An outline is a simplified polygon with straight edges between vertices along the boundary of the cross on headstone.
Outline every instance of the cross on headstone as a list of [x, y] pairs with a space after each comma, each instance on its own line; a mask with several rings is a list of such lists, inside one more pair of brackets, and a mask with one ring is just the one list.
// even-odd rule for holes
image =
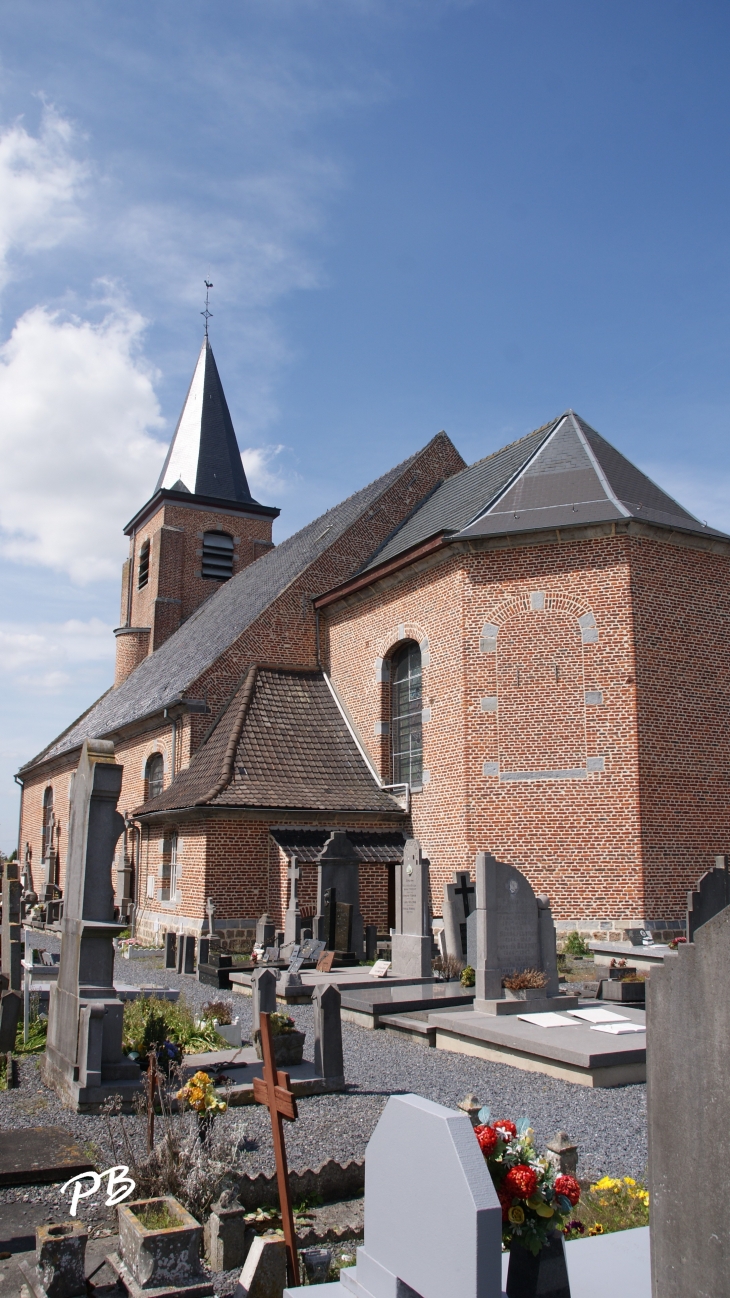
[[291, 885], [291, 890], [289, 904], [291, 906], [297, 892], [297, 882], [301, 877], [301, 870], [298, 864], [296, 857], [292, 857], [288, 871], [288, 875]]
[[457, 877], [459, 881], [459, 885], [455, 890], [456, 895], [461, 896], [464, 910], [465, 918], [471, 913], [471, 909], [469, 901], [469, 897], [474, 894], [475, 888], [473, 884], [469, 887], [468, 882], [470, 878], [469, 874], [465, 873], [458, 873]]
[[291, 1087], [289, 1073], [277, 1071], [268, 1012], [260, 1015], [260, 1034], [263, 1063], [263, 1078], [254, 1077], [253, 1082], [254, 1101], [268, 1107], [270, 1113], [277, 1174], [277, 1180], [283, 1229], [287, 1249], [288, 1277], [290, 1285], [299, 1285], [299, 1268], [291, 1202], [283, 1127], [283, 1118], [293, 1122], [298, 1116], [296, 1101]]

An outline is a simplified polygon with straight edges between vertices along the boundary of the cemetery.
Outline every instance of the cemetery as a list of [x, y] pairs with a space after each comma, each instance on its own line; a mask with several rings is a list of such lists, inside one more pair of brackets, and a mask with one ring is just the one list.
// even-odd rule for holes
[[[699, 1172], [696, 1146], [712, 1147], [721, 1166], [727, 1154], [725, 1077], [730, 1029], [726, 999], [715, 994], [730, 974], [728, 860], [721, 856], [689, 895], [686, 940], [660, 944], [645, 932], [633, 943], [613, 943], [611, 961], [559, 953], [548, 897], [534, 892], [522, 871], [483, 852], [444, 889], [443, 926], [433, 927], [429, 866], [416, 839], [408, 840], [396, 872], [396, 921], [385, 955], [366, 935], [359, 904], [358, 869], [345, 834], [333, 831], [320, 858], [317, 909], [309, 932], [297, 912], [297, 866], [291, 864], [288, 925], [281, 933], [262, 915], [245, 969], [225, 964], [211, 903], [205, 937], [168, 940], [131, 960], [118, 940], [125, 925], [115, 916], [111, 866], [122, 820], [117, 810], [121, 773], [111, 742], [84, 743], [73, 787], [67, 879], [60, 919], [46, 929], [25, 919], [17, 867], [4, 867], [0, 1026], [6, 1088], [0, 1096], [0, 1226], [10, 1246], [0, 1258], [25, 1298], [69, 1298], [125, 1292], [135, 1298], [290, 1298], [317, 1283], [325, 1295], [491, 1298], [659, 1298], [722, 1293], [728, 1257], [720, 1195], [709, 1201], [688, 1189]], [[228, 968], [231, 986], [212, 988], [210, 971]], [[17, 1232], [29, 1215], [35, 1235]]]

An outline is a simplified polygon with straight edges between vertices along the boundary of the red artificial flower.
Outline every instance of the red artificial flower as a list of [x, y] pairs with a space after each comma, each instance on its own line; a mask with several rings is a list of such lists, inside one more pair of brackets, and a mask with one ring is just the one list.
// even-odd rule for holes
[[575, 1178], [569, 1175], [562, 1174], [555, 1179], [554, 1188], [556, 1194], [561, 1195], [568, 1199], [571, 1206], [575, 1206], [579, 1202], [581, 1191], [579, 1183]]
[[515, 1124], [509, 1120], [500, 1120], [494, 1124], [494, 1129], [503, 1140], [508, 1143], [517, 1136], [517, 1128]]
[[502, 1221], [507, 1223], [509, 1210], [512, 1206], [512, 1195], [505, 1191], [502, 1185], [496, 1190], [502, 1211]]
[[498, 1140], [497, 1134], [493, 1128], [488, 1125], [480, 1125], [475, 1128], [475, 1134], [481, 1149], [485, 1157], [491, 1156], [495, 1151]]
[[525, 1164], [519, 1164], [509, 1170], [502, 1184], [503, 1189], [509, 1194], [522, 1199], [529, 1199], [536, 1191], [538, 1184], [537, 1172]]

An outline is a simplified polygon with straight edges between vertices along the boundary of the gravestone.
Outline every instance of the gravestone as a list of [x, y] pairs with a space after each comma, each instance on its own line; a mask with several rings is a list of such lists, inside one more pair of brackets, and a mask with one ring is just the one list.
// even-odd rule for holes
[[[369, 1298], [501, 1298], [501, 1208], [469, 1117], [412, 1094], [390, 1097], [366, 1149], [365, 1169], [364, 1245], [357, 1249], [356, 1267], [340, 1271], [339, 1286], [330, 1286], [331, 1293]], [[283, 1298], [305, 1298], [303, 1288], [285, 1290]]]
[[260, 1013], [270, 1013], [275, 1012], [277, 1007], [276, 998], [277, 979], [273, 970], [267, 969], [256, 969], [251, 978], [252, 1000], [252, 1032], [260, 1028]]
[[19, 866], [17, 862], [6, 861], [2, 881], [2, 909], [1, 952], [2, 971], [8, 978], [10, 991], [21, 991], [21, 968], [22, 950], [21, 927], [21, 885], [19, 875]]
[[6, 1053], [14, 1050], [16, 1041], [17, 1029], [22, 1007], [22, 996], [18, 991], [4, 990], [0, 994], [0, 1053]]
[[111, 877], [115, 846], [125, 822], [116, 809], [124, 769], [115, 761], [113, 744], [105, 740], [85, 740], [72, 786], [59, 975], [50, 991], [48, 1032], [44, 1071], [45, 1081], [57, 1091], [64, 1103], [80, 1112], [97, 1110], [111, 1095], [120, 1095], [124, 1105], [130, 1105], [141, 1086], [139, 1066], [122, 1053], [123, 1004], [113, 988], [114, 940], [126, 925], [114, 922], [114, 896]]
[[443, 931], [447, 954], [461, 960], [467, 960], [467, 918], [476, 910], [476, 889], [468, 871], [459, 871], [454, 873], [454, 883], [445, 885], [444, 892], [443, 917], [444, 924]]
[[327, 985], [319, 983], [312, 992], [312, 1004], [314, 1011], [314, 1060], [315, 1070], [318, 1076], [344, 1083], [344, 1074], [341, 1019], [341, 995], [339, 989], [333, 984]]
[[282, 1292], [286, 1283], [287, 1273], [287, 1253], [284, 1239], [257, 1235], [251, 1244], [244, 1266], [233, 1294], [233, 1298], [277, 1298]]
[[430, 862], [422, 856], [420, 844], [417, 839], [408, 839], [404, 847], [403, 862], [395, 867], [396, 900], [396, 930], [392, 935], [392, 950], [391, 961], [393, 974], [400, 977], [430, 978], [432, 974], [432, 949], [429, 878]]
[[377, 948], [378, 930], [377, 925], [365, 925], [365, 951], [366, 961], [371, 961], [377, 959]]
[[290, 883], [290, 893], [288, 907], [285, 914], [284, 945], [291, 943], [299, 943], [301, 935], [301, 918], [298, 895], [298, 882], [301, 877], [301, 871], [296, 858], [292, 856], [288, 872], [288, 876]]
[[177, 937], [174, 932], [166, 931], [164, 938], [165, 962], [164, 967], [168, 969], [175, 969], [177, 962]]
[[[647, 1086], [652, 1289], [653, 1298], [709, 1298], [729, 1292], [730, 1248], [723, 1170], [730, 1166], [730, 1094], [727, 1083], [730, 1067], [730, 915], [729, 906], [701, 925], [692, 941], [666, 956], [661, 967], [653, 968], [647, 986]], [[719, 1176], [716, 1191], [711, 1178]]]
[[[314, 935], [320, 940], [324, 940], [330, 950], [337, 950], [336, 964], [353, 964], [362, 959], [364, 926], [360, 908], [359, 885], [359, 862], [352, 844], [346, 833], [342, 831], [335, 831], [330, 835], [318, 859], [317, 910], [313, 923]], [[329, 944], [336, 941], [336, 934], [332, 927], [332, 898], [329, 910], [329, 931], [325, 911], [325, 895], [333, 890], [336, 896], [336, 903], [353, 906], [352, 915], [351, 944], [346, 951]]]
[[339, 902], [336, 907], [335, 912], [334, 943], [333, 948], [335, 952], [344, 955], [350, 953], [352, 946], [353, 918], [353, 905]]
[[195, 939], [194, 935], [190, 935], [180, 934], [177, 945], [177, 972], [181, 975], [191, 975], [194, 973], [195, 951]]
[[723, 855], [715, 857], [715, 866], [701, 877], [695, 889], [687, 894], [687, 911], [686, 934], [688, 942], [692, 942], [697, 930], [710, 919], [730, 904], [730, 873], [727, 856]]
[[555, 930], [548, 899], [543, 896], [537, 897], [525, 876], [513, 866], [498, 861], [488, 853], [478, 853], [476, 859], [476, 885], [477, 907], [473, 923], [476, 929], [475, 997], [474, 1010], [492, 1012], [494, 1001], [506, 998], [502, 983], [504, 976], [528, 969], [541, 970], [547, 975], [547, 983], [542, 994], [546, 998], [558, 997], [559, 991]]
[[256, 923], [255, 946], [264, 950], [273, 944], [275, 935], [275, 925], [268, 914], [264, 913]]

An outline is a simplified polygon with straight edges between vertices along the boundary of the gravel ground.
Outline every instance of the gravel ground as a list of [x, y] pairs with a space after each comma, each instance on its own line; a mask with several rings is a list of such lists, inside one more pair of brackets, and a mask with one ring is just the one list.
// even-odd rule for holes
[[[341, 1161], [364, 1156], [365, 1147], [389, 1095], [412, 1091], [452, 1108], [468, 1091], [475, 1091], [496, 1117], [530, 1117], [539, 1147], [559, 1129], [566, 1130], [579, 1145], [579, 1175], [592, 1178], [604, 1175], [630, 1175], [642, 1180], [646, 1173], [646, 1094], [644, 1085], [594, 1090], [503, 1065], [427, 1048], [380, 1031], [370, 1031], [345, 1023], [342, 1030], [348, 1093], [299, 1099], [299, 1121], [286, 1127], [288, 1158], [293, 1169], [314, 1166], [331, 1156]], [[0, 1129], [14, 1129], [42, 1125], [58, 1125], [69, 1129], [85, 1145], [91, 1142], [107, 1150], [105, 1121], [96, 1115], [76, 1115], [61, 1107], [54, 1093], [42, 1085], [37, 1056], [20, 1063], [20, 1089], [0, 1093]], [[233, 1109], [218, 1119], [218, 1130], [234, 1143], [246, 1140], [245, 1164], [250, 1172], [273, 1170], [273, 1155], [268, 1114], [256, 1105]], [[116, 962], [116, 981], [129, 984], [154, 983], [180, 988], [191, 1009], [199, 1010], [207, 999], [230, 996], [161, 968], [161, 959]], [[251, 1032], [251, 999], [234, 993], [232, 998], [246, 1038]], [[296, 1006], [289, 1012], [312, 1041], [313, 1015], [309, 1006]], [[56, 1187], [28, 1188], [29, 1201], [58, 1202]], [[0, 1202], [19, 1197], [18, 1190], [0, 1190]], [[126, 1121], [142, 1135], [142, 1119], [131, 1118]]]

